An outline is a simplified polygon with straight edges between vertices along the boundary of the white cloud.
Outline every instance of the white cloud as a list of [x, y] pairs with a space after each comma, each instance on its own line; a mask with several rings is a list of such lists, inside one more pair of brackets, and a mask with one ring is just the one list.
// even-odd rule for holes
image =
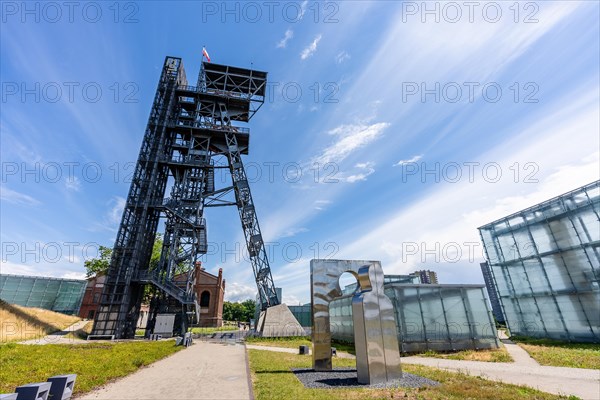
[[64, 273], [61, 277], [65, 279], [76, 279], [81, 280], [86, 279], [86, 274], [83, 272], [66, 272], [68, 273]]
[[282, 302], [287, 305], [302, 305], [300, 300], [299, 299], [299, 298], [294, 295], [285, 295], [284, 293], [283, 297]]
[[32, 206], [40, 204], [41, 202], [32, 197], [23, 193], [18, 192], [10, 189], [3, 184], [0, 188], [0, 198], [5, 201], [12, 203], [17, 204]]
[[[590, 96], [581, 95], [581, 102], [556, 112], [549, 110], [546, 119], [534, 122], [511, 138], [476, 160], [482, 165], [492, 161], [501, 167], [503, 173], [501, 181], [493, 182], [486, 178], [481, 169], [473, 175], [476, 180], [470, 181], [466, 177], [457, 183], [440, 183], [411, 204], [382, 217], [383, 224], [372, 227], [367, 223], [363, 230], [368, 233], [356, 240], [349, 238], [337, 238], [337, 242], [346, 244], [341, 247], [341, 258], [379, 259], [383, 262], [386, 273], [403, 273], [420, 266], [445, 268], [451, 283], [473, 281], [473, 277], [480, 277], [477, 263], [484, 259], [477, 228], [492, 221], [561, 194], [598, 179], [598, 172], [600, 164], [599, 141], [597, 134], [599, 128], [597, 102], [590, 100]], [[517, 161], [523, 170], [524, 162], [535, 162], [536, 168], [532, 183], [527, 182], [523, 173], [516, 179], [513, 171]], [[460, 247], [460, 262], [447, 262], [455, 259], [451, 252]], [[581, 147], [581, 143], [590, 144], [586, 149]], [[433, 250], [438, 249], [428, 256], [427, 250]], [[474, 251], [469, 250], [469, 246], [474, 246]]]
[[90, 230], [93, 231], [105, 231], [116, 232], [117, 229], [121, 221], [122, 216], [126, 203], [126, 199], [119, 196], [114, 196], [108, 203], [108, 209], [104, 215], [99, 222], [94, 223]]
[[366, 180], [368, 176], [369, 176], [375, 172], [374, 166], [374, 162], [368, 162], [364, 163], [355, 164], [355, 168], [361, 171], [345, 178], [345, 181], [349, 183], [353, 183]]
[[322, 37], [321, 33], [315, 37], [315, 39], [301, 52], [300, 56], [302, 60], [304, 60], [312, 56], [317, 49], [317, 47], [322, 38]]
[[110, 209], [107, 214], [107, 219], [110, 224], [115, 225], [120, 223], [123, 212], [126, 202], [125, 198], [119, 196], [115, 196], [111, 201], [112, 205]]
[[287, 29], [284, 35], [284, 39], [283, 37], [277, 44], [276, 47], [279, 48], [286, 48], [287, 44], [288, 41], [293, 38], [294, 35], [293, 30], [289, 29]]
[[77, 177], [73, 176], [69, 176], [65, 181], [65, 185], [68, 190], [73, 191], [79, 191], [81, 186], [81, 182], [80, 181]]
[[402, 166], [407, 164], [416, 162], [420, 160], [423, 156], [424, 155], [416, 155], [410, 158], [411, 159], [401, 160], [399, 161], [395, 164], [392, 166]]
[[303, 233], [308, 232], [308, 229], [303, 227], [299, 228], [296, 228], [290, 229], [286, 231], [279, 237], [284, 238], [292, 237], [300, 233]]
[[85, 273], [82, 267], [76, 267], [74, 272], [73, 270], [73, 266], [64, 262], [67, 258], [63, 257], [59, 263], [46, 262], [45, 260], [36, 261], [34, 264], [18, 263], [2, 260], [0, 263], [0, 273], [4, 274], [8, 274], [32, 276], [39, 276], [60, 278], [73, 279], [85, 279]]
[[232, 283], [226, 282], [225, 299], [226, 301], [235, 302], [243, 301], [249, 299], [255, 300], [257, 293], [256, 288], [248, 286], [243, 284], [236, 283]]
[[319, 211], [324, 210], [326, 206], [332, 203], [330, 200], [318, 200], [314, 201], [314, 209]]
[[348, 125], [342, 125], [328, 132], [331, 135], [339, 136], [339, 140], [328, 146], [314, 161], [323, 164], [331, 162], [340, 163], [353, 152], [365, 146], [381, 136], [383, 132], [391, 124], [382, 122], [369, 125], [360, 124]]
[[349, 54], [345, 51], [342, 51], [338, 53], [335, 58], [337, 64], [340, 64], [350, 59], [351, 58]]

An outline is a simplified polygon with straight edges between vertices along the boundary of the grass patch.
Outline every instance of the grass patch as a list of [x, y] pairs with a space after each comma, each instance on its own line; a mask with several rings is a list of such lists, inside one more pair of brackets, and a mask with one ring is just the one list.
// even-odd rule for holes
[[194, 334], [211, 334], [216, 332], [231, 331], [237, 331], [239, 330], [236, 324], [235, 326], [231, 325], [231, 326], [213, 327], [197, 327], [191, 328], [191, 332]]
[[[416, 354], [404, 354], [401, 356], [413, 356], [411, 355], [426, 357], [487, 362], [513, 362], [512, 358], [505, 348], [501, 347], [500, 349], [480, 350], [467, 350], [451, 353], [440, 353], [432, 351]], [[246, 343], [254, 345], [290, 348], [297, 348], [301, 345], [306, 345], [311, 346], [312, 344], [310, 337], [292, 337], [274, 338], [252, 337], [246, 337]], [[353, 343], [333, 340], [332, 345], [337, 351], [349, 353], [355, 355], [355, 348]]]
[[9, 342], [29, 340], [39, 338], [55, 332], [60, 331], [81, 320], [79, 317], [60, 313], [44, 309], [19, 306], [0, 301], [0, 321], [2, 321], [0, 332], [0, 342], [4, 343]]
[[135, 371], [140, 367], [151, 363], [184, 348], [180, 346], [176, 347], [173, 340], [167, 341], [110, 343], [95, 343], [76, 345], [21, 345], [13, 343], [0, 345], [0, 393], [12, 393], [15, 387], [34, 382], [43, 382], [52, 376], [62, 374], [78, 374], [75, 386], [75, 394], [84, 393], [113, 379], [127, 375]]
[[[402, 398], [427, 400], [466, 399], [512, 400], [530, 399], [545, 400], [567, 398], [541, 392], [537, 390], [520, 386], [489, 381], [479, 377], [474, 377], [459, 373], [454, 373], [423, 366], [403, 365], [403, 371], [423, 376], [441, 382], [442, 386], [413, 389], [409, 388], [383, 389], [306, 389], [289, 369], [294, 368], [311, 368], [311, 357], [257, 350], [249, 350], [249, 359], [255, 396], [257, 400], [288, 399], [334, 400], [339, 399], [364, 399], [368, 398], [383, 399]], [[355, 360], [334, 358], [334, 367], [355, 367]]]
[[600, 369], [600, 344], [563, 342], [555, 340], [545, 339], [537, 339], [517, 337], [511, 337], [511, 339], [528, 352], [530, 356], [542, 365], [592, 369]]
[[498, 349], [480, 350], [466, 350], [450, 353], [440, 353], [433, 351], [428, 351], [424, 353], [416, 354], [416, 356], [438, 358], [457, 360], [477, 361], [484, 362], [513, 362], [512, 358], [505, 348], [502, 347]]
[[254, 345], [265, 346], [279, 347], [288, 348], [297, 348], [302, 345], [312, 346], [310, 338], [306, 336], [292, 337], [285, 337], [277, 338], [248, 336], [246, 339], [246, 343]]
[[[312, 346], [312, 342], [309, 336], [289, 337], [277, 337], [273, 338], [265, 337], [258, 337], [250, 336], [245, 339], [248, 344], [263, 346], [290, 348], [298, 349], [300, 345]], [[337, 351], [350, 353], [351, 354], [355, 354], [354, 344], [335, 340], [332, 340], [332, 347], [335, 347]]]

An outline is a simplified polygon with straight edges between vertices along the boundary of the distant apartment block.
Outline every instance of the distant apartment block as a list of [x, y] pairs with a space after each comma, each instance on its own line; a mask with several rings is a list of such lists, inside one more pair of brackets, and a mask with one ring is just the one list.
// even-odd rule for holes
[[420, 270], [412, 273], [409, 275], [418, 276], [420, 280], [420, 283], [425, 284], [438, 284], [438, 282], [437, 273], [433, 271], [427, 270]]

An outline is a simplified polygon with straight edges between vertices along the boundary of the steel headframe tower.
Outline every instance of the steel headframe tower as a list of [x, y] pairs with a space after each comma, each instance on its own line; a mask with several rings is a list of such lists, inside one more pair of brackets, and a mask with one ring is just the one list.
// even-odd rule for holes
[[[281, 303], [276, 293], [265, 248], [241, 155], [249, 152], [249, 129], [238, 125], [249, 120], [264, 103], [267, 73], [258, 71], [203, 62], [196, 86], [189, 86], [181, 58], [166, 57], [117, 236], [100, 306], [94, 322], [92, 335], [112, 335], [116, 338], [133, 338], [145, 287], [151, 283], [160, 295], [151, 302], [151, 315], [159, 311], [178, 312], [180, 316], [179, 332], [186, 332], [190, 315], [199, 314], [199, 308], [193, 291], [195, 265], [200, 256], [207, 253], [207, 237], [204, 211], [206, 207], [237, 206], [258, 289], [261, 310]], [[165, 218], [165, 229], [160, 260], [157, 266], [150, 266], [150, 260], [160, 218]], [[215, 188], [215, 171], [219, 168], [228, 168], [232, 178], [232, 186]], [[171, 186], [170, 197], [164, 198], [167, 186]], [[234, 192], [234, 200], [227, 195]]]

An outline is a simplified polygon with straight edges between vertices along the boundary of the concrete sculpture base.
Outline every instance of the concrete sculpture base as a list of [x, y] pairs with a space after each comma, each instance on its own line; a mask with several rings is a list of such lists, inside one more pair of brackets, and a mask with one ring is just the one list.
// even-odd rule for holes
[[287, 305], [281, 304], [269, 308], [261, 313], [257, 325], [257, 333], [264, 337], [279, 337], [302, 336], [306, 335], [304, 328], [299, 323], [289, 309]]

